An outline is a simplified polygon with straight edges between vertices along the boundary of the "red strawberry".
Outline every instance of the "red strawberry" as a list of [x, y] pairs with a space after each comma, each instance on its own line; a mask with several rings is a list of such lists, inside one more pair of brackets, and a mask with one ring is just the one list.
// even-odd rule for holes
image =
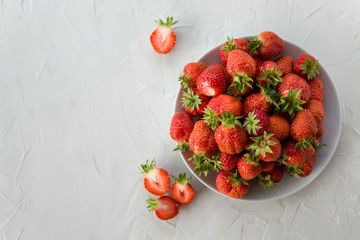
[[216, 179], [216, 186], [219, 191], [224, 194], [232, 198], [238, 199], [243, 197], [248, 191], [249, 190], [249, 186], [248, 182], [240, 177], [238, 172], [236, 169], [234, 172], [230, 172], [220, 171], [217, 176]]
[[250, 152], [253, 150], [250, 148], [253, 143], [254, 145], [254, 141], [250, 138], [249, 137], [247, 143], [246, 143], [244, 148], [245, 148], [246, 151]]
[[314, 99], [310, 99], [305, 106], [305, 108], [309, 110], [311, 112], [314, 117], [316, 122], [319, 123], [323, 121], [324, 117], [324, 111], [323, 104], [319, 101]]
[[163, 196], [157, 199], [155, 199], [150, 197], [147, 199], [147, 203], [149, 204], [147, 208], [151, 211], [155, 210], [155, 212], [158, 218], [162, 220], [167, 220], [173, 218], [177, 215], [179, 211], [179, 207], [175, 200], [168, 196]]
[[262, 188], [265, 189], [270, 189], [271, 186], [279, 185], [278, 184], [281, 180], [283, 176], [283, 166], [279, 165], [276, 165], [272, 170], [260, 173], [258, 176], [259, 184], [261, 184]]
[[222, 113], [223, 112], [231, 112], [236, 117], [240, 116], [242, 113], [242, 104], [240, 100], [235, 97], [228, 95], [224, 94], [220, 94], [220, 95], [215, 97], [210, 100], [204, 112], [204, 118], [206, 123], [214, 130], [219, 126], [220, 122], [219, 116], [220, 117]]
[[244, 147], [247, 141], [247, 135], [238, 118], [240, 117], [236, 117], [231, 113], [223, 112], [221, 119], [222, 123], [215, 131], [215, 140], [221, 152], [232, 154], [238, 154], [244, 150]]
[[267, 132], [263, 132], [265, 133], [261, 136], [255, 137], [249, 137], [255, 142], [250, 147], [251, 150], [255, 151], [255, 156], [257, 156], [262, 160], [266, 162], [271, 162], [275, 161], [280, 157], [282, 149], [282, 146], [279, 140], [274, 137], [273, 138], [273, 134], [267, 134]]
[[175, 21], [174, 22], [173, 17], [167, 17], [166, 22], [160, 19], [156, 21], [159, 24], [156, 30], [152, 33], [150, 37], [150, 41], [155, 51], [161, 54], [166, 54], [175, 46], [176, 42], [176, 36], [172, 30], [171, 27], [177, 23], [178, 21], [179, 20]]
[[252, 53], [256, 51], [258, 51], [261, 56], [265, 59], [267, 60], [275, 57], [279, 55], [285, 50], [285, 46], [284, 42], [279, 36], [272, 32], [268, 31], [265, 31], [254, 37], [254, 40], [250, 40], [248, 41], [249, 45], [249, 52]]
[[282, 76], [284, 76], [288, 74], [292, 73], [293, 69], [293, 62], [294, 62], [292, 57], [287, 55], [283, 55], [285, 56], [282, 56], [276, 60], [275, 61], [277, 68], [277, 70], [282, 72], [283, 73]]
[[300, 148], [297, 141], [293, 140], [294, 139], [290, 139], [286, 141], [285, 141], [283, 145], [283, 163], [286, 165], [292, 166], [300, 164], [308, 160], [315, 152], [315, 150], [312, 145], [308, 145], [307, 147], [302, 150]]
[[186, 173], [182, 174], [178, 174], [180, 175], [178, 177], [172, 176], [172, 178], [175, 182], [172, 187], [171, 190], [171, 195], [177, 203], [185, 205], [190, 203], [193, 199], [195, 196], [195, 192], [193, 188], [189, 183], [191, 180]]
[[191, 149], [194, 153], [192, 158], [188, 159], [193, 162], [196, 166], [194, 169], [195, 172], [199, 172], [200, 176], [202, 173], [206, 176], [210, 170], [216, 170], [221, 166], [221, 162], [217, 159], [210, 157], [215, 154], [218, 150], [218, 146], [215, 141], [214, 132], [207, 125], [204, 120], [200, 120], [195, 123], [194, 128], [189, 138], [189, 145]]
[[183, 96], [181, 100], [185, 109], [186, 112], [192, 116], [198, 117], [203, 115], [205, 108], [209, 102], [211, 98], [207, 96], [200, 94], [197, 88], [195, 87], [191, 87], [193, 88], [188, 88], [187, 92], [183, 91]]
[[318, 140], [322, 138], [324, 133], [324, 128], [322, 122], [321, 122], [317, 124], [317, 126], [318, 130], [317, 128], [316, 139]]
[[194, 125], [194, 123], [190, 116], [186, 113], [175, 113], [173, 117], [172, 118], [170, 128], [170, 134], [171, 138], [177, 142], [178, 144], [176, 148], [173, 150], [179, 150], [182, 152], [186, 151], [184, 150], [189, 150], [188, 140], [193, 129]]
[[282, 82], [281, 75], [282, 77], [282, 72], [278, 70], [278, 68], [275, 62], [269, 61], [264, 61], [257, 69], [256, 75], [256, 79], [258, 83], [262, 85], [273, 86], [275, 87], [277, 84]]
[[294, 64], [293, 71], [297, 74], [303, 78], [307, 80], [310, 80], [316, 77], [318, 74], [320, 70], [320, 66], [318, 64], [318, 60], [316, 60], [313, 56], [309, 55], [302, 55], [298, 58], [297, 58]]
[[279, 141], [283, 141], [288, 138], [290, 130], [290, 126], [287, 120], [281, 115], [277, 114], [274, 114], [269, 117], [270, 123], [267, 132], [271, 134], [274, 134], [274, 137], [278, 139]]
[[297, 140], [298, 141], [306, 142], [312, 138], [316, 137], [317, 129], [317, 125], [315, 119], [309, 110], [305, 109], [302, 111], [298, 112], [291, 125], [290, 129], [290, 133], [293, 139]]
[[214, 97], [219, 95], [225, 92], [227, 88], [228, 84], [227, 76], [226, 74], [226, 70], [223, 64], [213, 64], [203, 71], [199, 77], [197, 78], [196, 85], [200, 93], [207, 96]]
[[311, 94], [310, 99], [314, 99], [322, 102], [323, 100], [323, 85], [322, 81], [318, 78], [314, 78], [308, 82], [311, 92]]
[[234, 155], [229, 154], [221, 152], [220, 155], [219, 160], [222, 164], [222, 168], [221, 169], [225, 171], [230, 171], [234, 169], [237, 165], [238, 161], [240, 157], [240, 156], [236, 154]]
[[141, 164], [142, 171], [140, 172], [144, 174], [144, 185], [147, 190], [151, 193], [155, 195], [161, 196], [165, 194], [169, 191], [170, 185], [170, 179], [168, 174], [167, 171], [161, 168], [156, 168], [155, 163], [156, 165], [155, 160], [153, 160], [151, 162], [149, 166], [148, 161], [147, 159], [146, 164]]
[[235, 77], [234, 72], [235, 72], [242, 75], [246, 75], [246, 77], [250, 78], [254, 78], [256, 73], [256, 63], [254, 59], [247, 53], [246, 52], [239, 49], [234, 49], [236, 50], [231, 51], [228, 56], [228, 61], [226, 67], [227, 72], [233, 77]]
[[270, 124], [270, 120], [268, 116], [263, 110], [260, 109], [256, 109], [251, 112], [248, 115], [244, 122], [244, 125], [245, 129], [249, 135], [253, 136], [257, 136], [261, 135], [266, 131], [268, 130]]
[[238, 81], [237, 78], [231, 78], [228, 90], [228, 94], [229, 94], [235, 97], [241, 98], [241, 97], [249, 95], [250, 93], [254, 91], [254, 89], [258, 86], [256, 86], [254, 81], [250, 81], [245, 83], [245, 85], [238, 84], [238, 82], [235, 82], [231, 87], [231, 84], [235, 81], [233, 80]]
[[298, 166], [298, 168], [303, 172], [298, 174], [300, 178], [301, 177], [305, 177], [307, 176], [312, 172], [316, 158], [315, 154], [313, 155], [306, 161]]
[[246, 153], [248, 154], [244, 154], [239, 160], [237, 166], [238, 170], [240, 175], [243, 179], [248, 180], [255, 178], [261, 171], [261, 166], [258, 160], [254, 159], [254, 157], [252, 154]]
[[260, 109], [262, 110], [267, 114], [271, 113], [272, 105], [268, 98], [261, 92], [258, 93], [255, 93], [248, 96], [245, 100], [243, 106], [243, 113], [244, 117], [247, 117], [249, 113], [253, 111], [253, 110]]
[[220, 57], [223, 63], [227, 65], [227, 61], [228, 55], [232, 50], [238, 49], [242, 50], [246, 52], [249, 52], [249, 49], [246, 40], [238, 38], [238, 39], [231, 38], [227, 37], [227, 40], [220, 49]]
[[207, 66], [205, 63], [201, 62], [192, 62], [185, 65], [185, 66], [182, 73], [180, 74], [179, 79], [180, 83], [183, 88], [188, 88], [196, 85], [196, 80], [207, 67]]
[[264, 172], [272, 170], [275, 166], [276, 166], [277, 162], [270, 162], [260, 161], [261, 168], [261, 172]]

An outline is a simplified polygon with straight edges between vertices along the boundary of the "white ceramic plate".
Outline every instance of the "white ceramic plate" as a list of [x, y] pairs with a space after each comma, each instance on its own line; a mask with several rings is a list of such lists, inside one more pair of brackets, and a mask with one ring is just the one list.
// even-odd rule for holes
[[[273, 186], [270, 190], [264, 190], [259, 185], [252, 181], [250, 184], [250, 190], [244, 197], [237, 200], [242, 201], [263, 201], [276, 200], [290, 195], [304, 188], [316, 178], [323, 171], [330, 161], [335, 151], [340, 137], [341, 127], [341, 122], [342, 118], [341, 113], [340, 100], [334, 83], [325, 69], [321, 64], [319, 64], [321, 68], [318, 78], [322, 80], [324, 87], [324, 97], [323, 101], [325, 116], [323, 123], [324, 129], [324, 135], [320, 142], [328, 144], [326, 146], [316, 150], [316, 161], [312, 173], [307, 177], [298, 179], [293, 177], [288, 176], [286, 171], [282, 180], [277, 186]], [[210, 172], [207, 177], [201, 176], [201, 177], [193, 171], [194, 165], [187, 160], [193, 155], [189, 152], [182, 154], [180, 153], [181, 157], [186, 165], [197, 179], [210, 189], [219, 194], [226, 196], [218, 191], [216, 187], [215, 181], [217, 174], [216, 172]], [[219, 50], [223, 43], [222, 43], [209, 51], [198, 60], [206, 63], [208, 66], [215, 63], [222, 63], [219, 54]], [[293, 43], [284, 40], [285, 44], [285, 52], [281, 55], [289, 55], [293, 57], [294, 61], [302, 54], [310, 54], [306, 51]], [[182, 89], [180, 88], [175, 101], [174, 112], [184, 112], [181, 101], [182, 94]], [[241, 37], [246, 40], [254, 38], [252, 37]]]

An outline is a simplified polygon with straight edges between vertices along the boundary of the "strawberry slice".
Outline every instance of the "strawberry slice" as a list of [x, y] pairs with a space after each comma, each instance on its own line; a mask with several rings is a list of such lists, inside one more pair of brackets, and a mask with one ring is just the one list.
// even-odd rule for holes
[[184, 174], [179, 174], [179, 176], [178, 177], [172, 176], [172, 178], [175, 182], [171, 189], [171, 195], [177, 203], [185, 205], [190, 203], [193, 199], [195, 196], [195, 192], [193, 188], [189, 183], [191, 180], [186, 173], [182, 173]]
[[175, 21], [174, 22], [173, 17], [167, 17], [166, 22], [160, 19], [155, 21], [159, 24], [156, 30], [152, 33], [150, 37], [150, 41], [155, 51], [161, 54], [166, 54], [175, 46], [176, 42], [176, 36], [172, 30], [171, 27], [177, 23], [178, 21], [179, 20]]
[[167, 220], [173, 218], [177, 215], [179, 211], [179, 207], [175, 200], [168, 196], [163, 196], [157, 199], [155, 199], [150, 197], [146, 200], [149, 205], [146, 207], [151, 211], [155, 210], [155, 213], [159, 219], [163, 220]]
[[151, 193], [155, 195], [161, 196], [165, 194], [169, 191], [170, 185], [170, 179], [168, 174], [167, 171], [161, 168], [156, 168], [155, 164], [157, 163], [153, 159], [149, 165], [148, 160], [147, 159], [146, 164], [141, 165], [142, 170], [141, 173], [145, 174], [144, 181], [144, 185], [147, 190]]

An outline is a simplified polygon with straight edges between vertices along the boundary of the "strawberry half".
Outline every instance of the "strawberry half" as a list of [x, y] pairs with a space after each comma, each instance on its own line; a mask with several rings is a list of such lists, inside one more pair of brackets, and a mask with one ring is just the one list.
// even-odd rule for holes
[[179, 207], [175, 200], [168, 196], [163, 196], [157, 199], [155, 199], [150, 197], [146, 200], [149, 205], [146, 207], [151, 211], [155, 210], [155, 212], [158, 218], [162, 220], [167, 220], [173, 218], [177, 215], [179, 211]]
[[161, 19], [154, 21], [158, 23], [158, 25], [157, 29], [152, 33], [150, 37], [150, 41], [153, 47], [156, 52], [162, 54], [166, 54], [175, 46], [176, 42], [176, 36], [173, 31], [171, 27], [177, 23], [178, 21], [179, 20], [175, 21], [174, 22], [173, 17], [167, 17], [165, 22]]
[[144, 180], [144, 185], [147, 190], [151, 193], [155, 195], [161, 196], [165, 194], [169, 191], [170, 185], [170, 179], [168, 174], [167, 171], [161, 168], [156, 168], [155, 164], [156, 164], [155, 160], [152, 160], [150, 164], [149, 164], [147, 159], [146, 164], [141, 164], [142, 171], [140, 172], [145, 175]]
[[179, 174], [179, 176], [178, 177], [172, 176], [172, 178], [175, 182], [171, 189], [171, 195], [177, 203], [185, 205], [190, 203], [193, 199], [195, 196], [195, 192], [193, 188], [189, 183], [191, 180], [186, 173], [182, 173], [184, 174]]

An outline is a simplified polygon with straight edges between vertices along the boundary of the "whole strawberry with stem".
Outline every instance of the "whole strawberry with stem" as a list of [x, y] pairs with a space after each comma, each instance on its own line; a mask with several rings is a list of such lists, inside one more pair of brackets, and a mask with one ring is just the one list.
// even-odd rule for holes
[[259, 162], [260, 159], [257, 157], [252, 153], [245, 153], [239, 160], [237, 166], [237, 168], [241, 177], [246, 180], [250, 180], [256, 177], [261, 171], [261, 165]]
[[196, 82], [196, 86], [200, 93], [207, 96], [212, 97], [218, 96], [226, 91], [228, 86], [228, 78], [225, 67], [223, 64], [213, 64], [203, 71], [199, 77], [198, 77]]
[[222, 124], [215, 130], [215, 140], [218, 146], [220, 151], [225, 153], [232, 154], [238, 154], [242, 152], [247, 141], [247, 135], [239, 120], [242, 117], [236, 117], [230, 112], [223, 112], [221, 119]]
[[206, 176], [211, 170], [216, 171], [222, 167], [217, 155], [218, 147], [217, 143], [216, 143], [213, 130], [209, 127], [207, 125], [204, 120], [200, 120], [195, 123], [194, 128], [189, 138], [189, 145], [191, 149], [194, 153], [193, 156], [188, 160], [193, 162], [196, 166], [194, 169], [194, 171], [199, 173], [199, 175], [203, 174]]
[[308, 146], [303, 149], [300, 149], [298, 142], [293, 139], [289, 138], [291, 139], [286, 140], [283, 145], [283, 153], [281, 159], [282, 164], [289, 166], [293, 166], [298, 165], [308, 160], [311, 156], [315, 154], [315, 150], [313, 146], [311, 145]]
[[209, 126], [215, 131], [217, 127], [221, 124], [220, 118], [222, 113], [225, 112], [231, 112], [236, 117], [241, 116], [242, 112], [242, 104], [240, 100], [235, 97], [226, 94], [222, 94], [220, 95], [215, 97], [210, 100], [207, 106], [204, 111], [204, 115], [203, 118], [208, 125]]
[[276, 186], [282, 179], [284, 170], [282, 165], [276, 165], [272, 170], [263, 172], [258, 175], [258, 182], [262, 187], [264, 189], [269, 189], [273, 186]]
[[257, 82], [261, 85], [265, 85], [269, 87], [276, 87], [278, 83], [282, 83], [282, 79], [281, 77], [283, 73], [284, 72], [279, 71], [277, 66], [275, 62], [269, 61], [264, 61], [258, 68], [256, 74], [256, 78]]
[[299, 142], [299, 144], [298, 144], [300, 148], [304, 148], [312, 144], [317, 132], [317, 125], [315, 119], [310, 111], [306, 109], [303, 110], [297, 113], [291, 125], [290, 129], [290, 133], [292, 138]]
[[293, 69], [294, 73], [298, 74], [298, 75], [307, 80], [309, 80], [313, 79], [318, 75], [320, 70], [321, 70], [317, 60], [312, 56], [307, 54], [303, 54], [305, 55], [302, 55], [295, 60]]
[[253, 40], [248, 40], [249, 47], [249, 51], [250, 53], [254, 53], [256, 51], [266, 60], [273, 58], [281, 54], [285, 50], [285, 46], [284, 42], [278, 35], [273, 32], [269, 31], [265, 31], [256, 36], [255, 36]]
[[312, 171], [313, 170], [316, 159], [316, 158], [315, 154], [310, 157], [304, 162], [298, 165], [291, 166], [287, 166], [288, 173], [289, 175], [297, 178], [301, 177], [305, 177], [309, 175]]
[[249, 138], [255, 142], [249, 147], [252, 151], [254, 151], [255, 156], [257, 156], [262, 160], [268, 162], [272, 162], [278, 160], [281, 155], [282, 150], [282, 146], [279, 140], [274, 137], [273, 138], [273, 134], [269, 134], [265, 131], [263, 135], [256, 137], [251, 137]]
[[179, 80], [182, 87], [186, 89], [190, 87], [192, 87], [196, 85], [196, 80], [207, 67], [207, 65], [203, 62], [191, 62], [187, 64], [186, 64], [183, 70], [178, 79]]
[[257, 92], [259, 93], [254, 93], [248, 96], [245, 100], [243, 104], [243, 113], [244, 117], [247, 117], [249, 113], [257, 109], [261, 109], [263, 111], [267, 114], [269, 114], [272, 110], [272, 104], [267, 96], [264, 95], [263, 92]]
[[220, 49], [219, 53], [221, 59], [224, 64], [227, 64], [228, 54], [233, 50], [238, 49], [242, 50], [246, 52], [249, 52], [248, 44], [247, 44], [246, 40], [239, 38], [233, 38], [227, 37], [227, 40]]
[[283, 55], [285, 56], [282, 56], [276, 60], [275, 61], [276, 67], [277, 65], [277, 70], [282, 72], [282, 76], [281, 77], [291, 73], [293, 72], [293, 65], [294, 61], [292, 57], [287, 55]]
[[171, 195], [176, 202], [180, 204], [185, 205], [189, 204], [194, 198], [195, 196], [195, 192], [192, 186], [190, 185], [191, 177], [189, 178], [187, 174], [183, 173], [178, 175], [178, 177], [172, 176], [172, 178], [175, 182], [171, 188], [171, 192], [170, 190]]
[[263, 110], [259, 109], [256, 109], [249, 113], [244, 122], [243, 125], [248, 134], [252, 136], [257, 136], [261, 135], [266, 131], [267, 131], [270, 125], [270, 120], [268, 116]]
[[179, 207], [175, 200], [168, 196], [162, 196], [161, 198], [155, 199], [151, 197], [150, 196], [147, 200], [148, 205], [147, 207], [149, 211], [154, 211], [155, 209], [155, 213], [158, 218], [162, 220], [166, 220], [174, 218], [178, 214], [179, 210]]
[[282, 83], [277, 84], [277, 91], [283, 96], [288, 96], [288, 93], [291, 87], [294, 91], [298, 90], [302, 90], [301, 91], [299, 95], [298, 98], [306, 102], [310, 99], [311, 93], [310, 87], [306, 81], [297, 75], [293, 73], [285, 75], [282, 79]]
[[234, 169], [237, 165], [238, 161], [240, 157], [238, 154], [229, 154], [221, 152], [219, 158], [220, 163], [221, 161], [222, 166], [221, 170], [228, 171], [230, 171]]
[[189, 114], [185, 113], [175, 113], [172, 118], [170, 126], [170, 134], [171, 138], [177, 142], [177, 147], [173, 149], [175, 150], [173, 151], [179, 150], [183, 152], [190, 149], [189, 147], [188, 140], [193, 129], [194, 125], [194, 123]]
[[189, 115], [197, 117], [202, 116], [205, 109], [211, 98], [207, 96], [200, 94], [197, 88], [196, 87], [192, 87], [187, 89], [187, 91], [183, 91], [183, 96], [181, 100], [183, 104], [183, 106], [185, 110]]
[[147, 159], [145, 164], [141, 164], [141, 171], [144, 175], [144, 186], [146, 190], [155, 195], [161, 196], [165, 194], [169, 191], [170, 185], [170, 179], [168, 174], [167, 171], [161, 168], [157, 168], [155, 160], [153, 160], [149, 163]]
[[288, 137], [290, 133], [290, 126], [288, 122], [282, 115], [278, 114], [274, 114], [269, 116], [269, 120], [270, 122], [267, 132], [271, 134], [274, 134], [274, 137], [278, 139], [279, 141], [283, 141], [288, 138]]
[[237, 170], [236, 169], [234, 170], [229, 172], [225, 171], [220, 171], [217, 176], [216, 179], [216, 186], [218, 190], [219, 191], [224, 194], [232, 198], [238, 199], [243, 197], [249, 190], [249, 184], [246, 180], [242, 179]]
[[166, 54], [175, 46], [176, 42], [176, 36], [172, 30], [172, 26], [176, 24], [179, 21], [174, 21], [173, 17], [168, 17], [167, 16], [166, 21], [164, 21], [160, 19], [155, 21], [159, 24], [158, 25], [157, 29], [152, 33], [150, 37], [150, 41], [153, 47], [156, 52], [162, 54]]
[[324, 128], [322, 122], [321, 122], [317, 124], [317, 132], [315, 138], [318, 140], [322, 138], [324, 134]]

